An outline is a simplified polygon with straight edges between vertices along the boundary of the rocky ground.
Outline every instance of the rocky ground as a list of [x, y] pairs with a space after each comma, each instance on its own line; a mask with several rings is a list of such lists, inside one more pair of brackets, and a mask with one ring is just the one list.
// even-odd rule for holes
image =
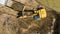
[[16, 18], [15, 16], [1, 12], [0, 13], [0, 34], [37, 34], [35, 33], [40, 34], [48, 34], [49, 31], [51, 34], [51, 25], [53, 28], [53, 18], [57, 19], [57, 15], [52, 9], [51, 11], [47, 11], [47, 18], [40, 20], [36, 20], [31, 17], [25, 18], [24, 19]]
[[[60, 26], [59, 27], [60, 23], [59, 25], [60, 20], [59, 17], [60, 19], [60, 15], [59, 15], [53, 10], [51, 10], [46, 7], [47, 9], [46, 8], [47, 12], [47, 17], [43, 19], [39, 20], [35, 20], [33, 17], [21, 18], [23, 19], [19, 18], [16, 18], [18, 13], [18, 11], [22, 11], [24, 4], [22, 4], [18, 2], [14, 2], [12, 6], [10, 7], [6, 6], [8, 7], [4, 6], [1, 6], [0, 4], [0, 9], [1, 7], [0, 12], [0, 34], [59, 34], [60, 28], [59, 30]], [[31, 6], [26, 6], [27, 7], [24, 9], [30, 10], [34, 8], [31, 8]], [[35, 8], [35, 6], [34, 6], [36, 2], [33, 2], [32, 0], [33, 5], [32, 6], [33, 7]], [[29, 14], [29, 11], [28, 13], [24, 13], [27, 14], [31, 15], [33, 14]], [[30, 3], [26, 1], [29, 5], [31, 2]], [[15, 0], [18, 1], [20, 0]], [[21, 1], [22, 1], [23, 0], [21, 0]], [[36, 5], [37, 5], [37, 4], [36, 3]], [[28, 9], [28, 8], [29, 8], [30, 9]]]

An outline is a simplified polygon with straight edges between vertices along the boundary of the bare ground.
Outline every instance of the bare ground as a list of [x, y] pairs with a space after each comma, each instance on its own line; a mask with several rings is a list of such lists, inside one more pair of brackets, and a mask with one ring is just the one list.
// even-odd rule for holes
[[35, 20], [31, 17], [26, 18], [24, 19], [16, 18], [15, 16], [7, 14], [5, 14], [1, 12], [0, 13], [0, 34], [32, 34], [32, 31], [34, 33], [38, 32], [36, 33], [46, 34], [51, 31], [51, 27], [53, 24], [52, 25], [53, 17], [56, 18], [57, 16], [55, 15], [57, 14], [51, 11], [48, 11], [47, 14], [47, 18], [40, 20]]

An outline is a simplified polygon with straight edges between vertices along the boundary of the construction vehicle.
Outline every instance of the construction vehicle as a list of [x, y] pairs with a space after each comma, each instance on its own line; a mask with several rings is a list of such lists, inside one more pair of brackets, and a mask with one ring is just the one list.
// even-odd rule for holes
[[[42, 19], [47, 17], [46, 9], [44, 8], [39, 8], [36, 10], [34, 10], [33, 14], [29, 16], [25, 15], [22, 15], [18, 18], [22, 18], [33, 17], [35, 19]], [[21, 12], [20, 14], [22, 14]]]

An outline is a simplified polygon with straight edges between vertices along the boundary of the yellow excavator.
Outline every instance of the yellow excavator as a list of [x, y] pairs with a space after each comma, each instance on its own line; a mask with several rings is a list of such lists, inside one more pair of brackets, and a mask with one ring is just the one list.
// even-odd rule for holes
[[38, 9], [33, 11], [35, 12], [30, 16], [23, 15], [18, 18], [22, 18], [33, 17], [35, 19], [42, 19], [47, 17], [47, 13], [45, 8], [38, 8]]

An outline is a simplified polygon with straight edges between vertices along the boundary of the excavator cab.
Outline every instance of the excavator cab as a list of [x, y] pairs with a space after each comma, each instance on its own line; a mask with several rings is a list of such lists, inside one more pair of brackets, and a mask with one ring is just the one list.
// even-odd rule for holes
[[44, 8], [38, 8], [36, 12], [35, 10], [34, 12], [33, 16], [34, 14], [34, 19], [42, 19], [47, 17], [46, 9]]

